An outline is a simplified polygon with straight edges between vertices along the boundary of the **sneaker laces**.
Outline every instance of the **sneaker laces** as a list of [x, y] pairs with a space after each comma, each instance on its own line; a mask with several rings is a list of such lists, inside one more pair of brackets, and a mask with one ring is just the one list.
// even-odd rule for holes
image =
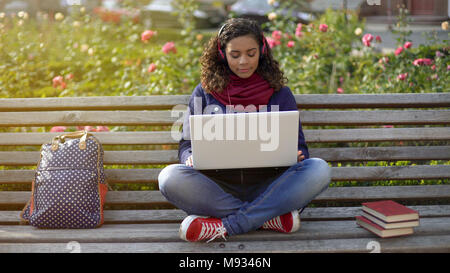
[[271, 220], [264, 222], [263, 227], [265, 229], [271, 229], [280, 230], [284, 231], [284, 228], [281, 222], [281, 220], [280, 216], [278, 216], [276, 217], [271, 219]]
[[206, 222], [202, 224], [202, 228], [201, 232], [199, 236], [199, 240], [204, 240], [202, 239], [210, 238], [207, 242], [208, 244], [211, 240], [212, 241], [218, 237], [222, 237], [225, 241], [226, 239], [225, 235], [227, 231], [223, 225], [224, 224]]

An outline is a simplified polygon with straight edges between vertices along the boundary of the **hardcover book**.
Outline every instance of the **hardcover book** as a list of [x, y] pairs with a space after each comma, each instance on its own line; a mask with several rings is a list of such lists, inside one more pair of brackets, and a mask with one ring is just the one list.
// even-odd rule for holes
[[362, 212], [362, 216], [385, 229], [401, 228], [408, 227], [414, 227], [419, 226], [419, 220], [402, 221], [396, 222], [385, 222], [382, 220], [366, 212]]
[[384, 201], [379, 201], [362, 203], [362, 210], [386, 222], [397, 222], [404, 221], [419, 220], [419, 215], [417, 211], [406, 207], [398, 203], [391, 200], [382, 200]]
[[372, 232], [380, 237], [384, 238], [400, 236], [412, 234], [413, 233], [413, 229], [414, 228], [410, 227], [391, 229], [385, 229], [382, 227], [372, 222], [366, 218], [362, 216], [356, 216], [356, 221], [359, 225], [368, 230]]

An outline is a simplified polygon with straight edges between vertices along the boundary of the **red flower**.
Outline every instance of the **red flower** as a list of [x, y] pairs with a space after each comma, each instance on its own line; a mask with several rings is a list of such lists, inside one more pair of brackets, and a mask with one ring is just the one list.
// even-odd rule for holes
[[406, 49], [408, 49], [412, 47], [412, 42], [408, 42], [410, 41], [406, 42], [405, 43], [403, 47]]
[[417, 59], [413, 61], [413, 65], [416, 66], [427, 65], [427, 66], [432, 64], [432, 60], [427, 58], [421, 58]]
[[382, 41], [381, 37], [378, 35], [375, 37], [376, 41], [376, 42], [381, 43]]
[[403, 47], [398, 47], [395, 51], [395, 55], [397, 56], [402, 53], [403, 49]]
[[399, 74], [397, 77], [397, 79], [403, 81], [407, 78], [408, 74], [409, 73], [402, 73], [404, 74]]
[[166, 54], [171, 53], [169, 52], [177, 53], [177, 52], [174, 42], [168, 42], [162, 47], [162, 51]]
[[148, 68], [147, 71], [150, 73], [156, 70], [156, 64], [155, 63], [151, 63]]
[[156, 32], [157, 31], [148, 30], [144, 31], [141, 35], [141, 41], [146, 42], [153, 37], [156, 33]]
[[319, 30], [323, 32], [327, 32], [328, 26], [329, 25], [324, 24], [320, 24], [319, 26]]
[[290, 41], [287, 43], [287, 47], [290, 48], [294, 47], [295, 46], [295, 42], [294, 41]]
[[365, 46], [370, 47], [370, 43], [373, 39], [373, 35], [371, 34], [365, 34], [362, 39], [362, 41]]
[[340, 87], [338, 88], [337, 89], [337, 93], [341, 93], [340, 94], [344, 93], [344, 90]]

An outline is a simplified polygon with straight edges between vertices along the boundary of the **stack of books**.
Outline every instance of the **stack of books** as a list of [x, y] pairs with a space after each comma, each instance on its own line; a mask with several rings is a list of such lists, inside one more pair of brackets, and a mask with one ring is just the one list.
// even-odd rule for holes
[[385, 200], [381, 201], [362, 203], [362, 216], [356, 216], [357, 224], [383, 238], [408, 235], [413, 233], [413, 227], [419, 226], [419, 215], [417, 211], [406, 207], [398, 203], [391, 200]]

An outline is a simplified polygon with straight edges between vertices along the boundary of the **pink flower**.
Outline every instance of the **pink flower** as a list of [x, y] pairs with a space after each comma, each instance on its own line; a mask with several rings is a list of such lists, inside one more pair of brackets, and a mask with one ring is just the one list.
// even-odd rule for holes
[[76, 126], [76, 129], [79, 131], [84, 130], [89, 132], [90, 131], [95, 132], [98, 130], [92, 126]]
[[378, 35], [375, 37], [376, 42], [381, 43], [382, 41], [381, 37]]
[[439, 51], [436, 51], [435, 55], [436, 53], [436, 57], [442, 57], [445, 55], [443, 53], [438, 50]]
[[266, 37], [266, 40], [269, 45], [270, 48], [272, 48], [276, 46], [275, 41], [275, 40], [269, 37]]
[[327, 32], [328, 26], [329, 25], [324, 24], [320, 24], [319, 26], [319, 30], [323, 32]]
[[299, 38], [303, 37], [304, 33], [300, 30], [296, 30], [295, 35], [296, 36]]
[[148, 68], [147, 71], [148, 72], [150, 73], [156, 70], [156, 64], [155, 63], [151, 63]]
[[174, 42], [168, 42], [162, 47], [162, 51], [166, 54], [171, 53], [169, 52], [177, 53], [177, 52]]
[[52, 79], [53, 87], [56, 88], [58, 87], [59, 88], [63, 90], [65, 89], [67, 85], [66, 84], [63, 77], [59, 75], [60, 76], [57, 76]]
[[407, 78], [408, 74], [409, 73], [402, 73], [404, 74], [399, 74], [397, 77], [397, 79], [403, 81]]
[[408, 49], [412, 47], [412, 42], [408, 42], [410, 41], [406, 42], [405, 41], [404, 48], [407, 49]]
[[432, 60], [427, 58], [421, 58], [417, 59], [413, 61], [413, 65], [416, 66], [427, 65], [427, 66], [432, 64]]
[[380, 58], [378, 62], [381, 64], [386, 63], [388, 63], [389, 59], [389, 58], [385, 56], [386, 57], [382, 57], [381, 60]]
[[51, 128], [50, 131], [51, 132], [64, 132], [67, 128], [63, 126], [55, 126]]
[[70, 74], [66, 75], [65, 79], [66, 77], [66, 80], [71, 80], [75, 77], [74, 76], [72, 73], [68, 73]]
[[97, 126], [96, 129], [97, 132], [103, 132], [101, 131], [107, 132], [111, 130], [106, 126]]
[[394, 128], [394, 126], [392, 125], [383, 125], [383, 128]]
[[302, 31], [302, 25], [303, 27], [302, 23], [298, 23], [295, 31], [295, 36], [297, 36], [299, 38], [303, 37], [304, 33]]
[[96, 130], [97, 129], [92, 126], [84, 126], [84, 130], [90, 132], [95, 132]]
[[295, 42], [293, 41], [288, 41], [287, 46], [289, 48], [291, 48], [295, 46]]
[[337, 93], [341, 94], [345, 92], [344, 91], [340, 86], [338, 89], [337, 87]]
[[450, 70], [450, 65], [447, 66], [447, 71]]
[[266, 40], [269, 45], [270, 48], [272, 48], [281, 44], [281, 41], [280, 40], [276, 40], [269, 37], [266, 37]]
[[53, 87], [55, 88], [62, 84], [63, 82], [63, 77], [59, 75], [60, 76], [57, 76], [52, 79]]
[[362, 39], [362, 41], [365, 46], [370, 47], [370, 43], [373, 39], [373, 35], [371, 34], [365, 34]]
[[156, 32], [151, 30], [148, 30], [144, 31], [141, 35], [141, 41], [146, 42], [153, 37], [156, 33]]
[[402, 53], [403, 49], [403, 47], [398, 47], [395, 51], [394, 55], [395, 54], [397, 56]]
[[282, 37], [282, 32], [278, 30], [276, 30], [272, 32], [272, 38], [276, 40], [280, 40]]

